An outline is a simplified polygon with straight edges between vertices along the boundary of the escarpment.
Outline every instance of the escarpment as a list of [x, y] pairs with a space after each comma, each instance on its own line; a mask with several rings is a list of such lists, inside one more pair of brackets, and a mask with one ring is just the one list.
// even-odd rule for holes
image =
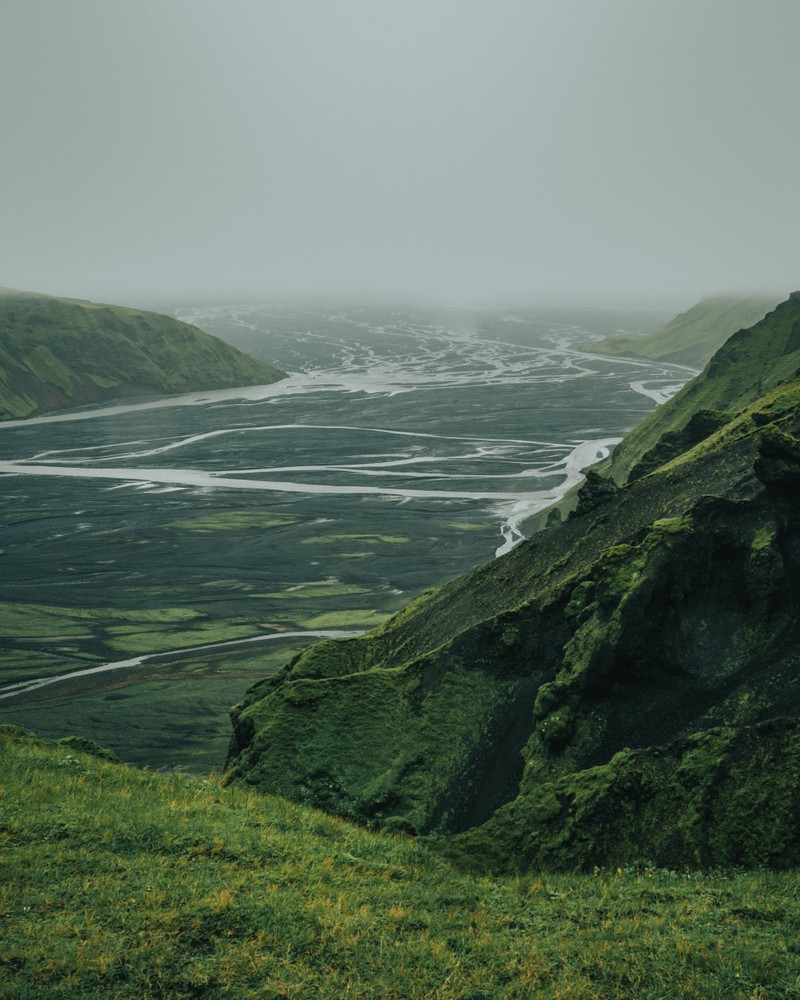
[[628, 449], [628, 473], [647, 451], [650, 465], [636, 477], [618, 473], [617, 486], [590, 475], [574, 516], [425, 598], [362, 639], [319, 644], [258, 685], [233, 712], [234, 734], [228, 768], [229, 780], [245, 782], [373, 825], [447, 837], [444, 848], [464, 863], [499, 870], [545, 867], [572, 869], [645, 860], [671, 866], [797, 864], [800, 802], [800, 627], [796, 614], [800, 583], [800, 345], [791, 331], [800, 328], [800, 296], [794, 295], [753, 328], [735, 335], [672, 404], [643, 453], [641, 439]]

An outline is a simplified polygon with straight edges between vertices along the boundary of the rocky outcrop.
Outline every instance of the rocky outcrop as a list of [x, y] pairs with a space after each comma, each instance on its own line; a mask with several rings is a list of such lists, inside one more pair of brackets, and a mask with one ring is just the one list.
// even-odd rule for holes
[[440, 845], [451, 858], [474, 868], [492, 870], [502, 857], [502, 867], [510, 871], [537, 869], [583, 870], [641, 864], [670, 868], [796, 867], [800, 862], [800, 784], [795, 776], [800, 768], [800, 720], [782, 718], [750, 726], [709, 728], [662, 746], [621, 750], [606, 763], [559, 779], [542, 782], [496, 813], [490, 822]]

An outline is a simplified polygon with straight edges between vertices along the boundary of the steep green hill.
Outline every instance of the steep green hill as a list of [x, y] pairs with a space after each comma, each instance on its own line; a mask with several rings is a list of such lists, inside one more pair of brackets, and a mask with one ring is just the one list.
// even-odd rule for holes
[[758, 325], [733, 337], [671, 407], [678, 427], [699, 411], [724, 408], [731, 417], [713, 419], [649, 474], [620, 489], [593, 478], [581, 492], [576, 515], [411, 606], [364, 639], [319, 644], [258, 685], [235, 710], [228, 780], [253, 785], [385, 828], [443, 835], [462, 861], [501, 870], [543, 866], [566, 869], [625, 864], [642, 857], [663, 865], [798, 865], [800, 859], [800, 624], [796, 612], [800, 573], [800, 381], [800, 294], [794, 294]]
[[0, 995], [9, 1000], [67, 1000], [314, 997], [322, 1000], [408, 998], [542, 998], [639, 997], [643, 998], [794, 997], [800, 972], [800, 897], [796, 873], [678, 873], [645, 865], [584, 875], [539, 875], [518, 879], [472, 877], [452, 867], [428, 844], [406, 837], [375, 833], [282, 800], [178, 774], [168, 775], [127, 768], [85, 740], [43, 741], [21, 730], [0, 726], [0, 941]]
[[631, 355], [685, 365], [694, 368], [702, 368], [725, 340], [736, 331], [753, 325], [778, 303], [778, 297], [753, 297], [719, 296], [704, 299], [657, 330], [642, 336], [615, 335], [599, 341], [583, 343], [580, 348], [595, 353], [617, 356]]
[[750, 329], [737, 332], [722, 345], [699, 376], [687, 384], [670, 400], [651, 414], [629, 433], [615, 450], [611, 463], [611, 473], [618, 483], [625, 482], [637, 466], [636, 476], [644, 474], [688, 447], [697, 443], [730, 418], [734, 412], [753, 402], [781, 383], [796, 376], [800, 365], [800, 292], [795, 292]]
[[269, 383], [286, 376], [276, 367], [254, 359], [197, 328], [164, 315], [117, 306], [5, 290], [0, 293], [0, 419], [21, 418], [53, 410], [125, 396], [171, 393]]

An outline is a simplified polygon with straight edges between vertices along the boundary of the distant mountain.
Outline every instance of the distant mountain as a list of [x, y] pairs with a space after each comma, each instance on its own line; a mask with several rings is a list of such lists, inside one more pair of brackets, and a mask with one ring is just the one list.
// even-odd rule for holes
[[595, 353], [617, 356], [633, 355], [701, 369], [729, 336], [738, 330], [753, 325], [778, 303], [778, 297], [765, 296], [753, 297], [720, 296], [704, 299], [657, 330], [643, 336], [615, 335], [599, 341], [582, 343], [581, 349]]
[[0, 419], [22, 418], [54, 410], [126, 396], [162, 394], [270, 383], [286, 376], [279, 368], [254, 359], [197, 328], [162, 314], [122, 307], [2, 289], [0, 293]]
[[736, 334], [718, 351], [704, 372], [650, 420], [623, 442], [620, 478], [655, 447], [647, 470], [621, 487], [593, 472], [579, 494], [576, 513], [510, 552], [419, 600], [361, 639], [317, 644], [253, 688], [233, 712], [234, 730], [227, 777], [384, 828], [438, 835], [436, 845], [469, 866], [498, 870], [587, 868], [647, 861], [669, 868], [800, 865], [800, 617], [800, 292], [750, 329]]

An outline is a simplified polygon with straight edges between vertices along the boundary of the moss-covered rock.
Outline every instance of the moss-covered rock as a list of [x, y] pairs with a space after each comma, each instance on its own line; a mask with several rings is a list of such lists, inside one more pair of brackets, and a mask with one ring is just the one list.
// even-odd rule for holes
[[451, 843], [440, 845], [450, 856], [476, 869], [510, 871], [540, 868], [574, 871], [644, 862], [668, 868], [795, 867], [800, 863], [800, 720], [777, 719], [754, 726], [712, 728], [664, 746], [617, 752], [607, 763], [538, 784], [498, 811], [487, 824], [455, 837]]
[[691, 415], [686, 424], [679, 430], [666, 432], [659, 440], [630, 470], [629, 480], [633, 481], [661, 466], [687, 451], [717, 431], [731, 420], [731, 414], [713, 410], [701, 409]]

